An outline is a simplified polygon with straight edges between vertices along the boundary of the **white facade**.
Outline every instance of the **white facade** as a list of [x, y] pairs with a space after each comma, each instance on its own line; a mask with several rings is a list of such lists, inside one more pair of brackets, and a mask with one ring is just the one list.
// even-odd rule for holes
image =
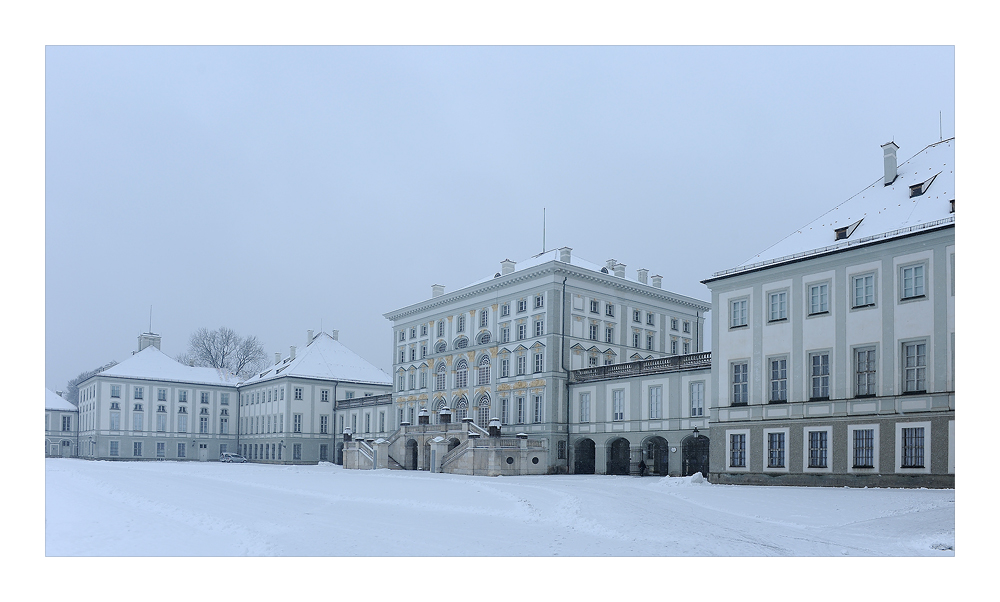
[[954, 356], [955, 305], [954, 300], [954, 139], [931, 145], [896, 168], [895, 145], [887, 146], [886, 174], [877, 182], [745, 264], [707, 279], [717, 313], [713, 335], [712, 471], [722, 482], [770, 482], [783, 474], [788, 483], [810, 483], [819, 478], [839, 484], [914, 484], [909, 475], [928, 475], [918, 483], [930, 486], [954, 485], [954, 460], [951, 455], [955, 403]]
[[45, 456], [66, 457], [75, 457], [78, 452], [78, 429], [79, 411], [75, 406], [59, 394], [45, 389]]

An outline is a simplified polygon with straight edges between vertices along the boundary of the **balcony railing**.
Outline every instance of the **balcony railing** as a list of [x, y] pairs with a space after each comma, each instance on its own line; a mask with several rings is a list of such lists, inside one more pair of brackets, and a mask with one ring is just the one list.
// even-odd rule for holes
[[701, 352], [692, 354], [674, 356], [587, 368], [571, 371], [571, 382], [578, 382], [654, 374], [676, 371], [711, 368], [711, 352]]
[[392, 393], [388, 393], [380, 395], [357, 397], [354, 398], [338, 400], [336, 404], [337, 409], [347, 409], [390, 404], [392, 401]]

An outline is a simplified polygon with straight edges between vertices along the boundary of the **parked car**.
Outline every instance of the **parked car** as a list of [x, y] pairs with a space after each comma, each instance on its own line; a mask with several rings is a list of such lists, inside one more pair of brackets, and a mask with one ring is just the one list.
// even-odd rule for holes
[[224, 452], [220, 456], [220, 461], [232, 463], [232, 462], [241, 463], [248, 462], [247, 458], [246, 458], [239, 454], [235, 453]]

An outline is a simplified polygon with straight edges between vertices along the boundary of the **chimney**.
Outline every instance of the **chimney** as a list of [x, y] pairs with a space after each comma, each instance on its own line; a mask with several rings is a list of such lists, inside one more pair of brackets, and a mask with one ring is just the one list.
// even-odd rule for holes
[[559, 261], [566, 263], [571, 263], [571, 252], [573, 250], [569, 247], [563, 247], [559, 249]]
[[884, 156], [884, 187], [893, 183], [897, 176], [897, 161], [896, 152], [899, 148], [895, 143], [891, 141], [882, 145]]
[[639, 282], [643, 284], [647, 284], [648, 279], [648, 275], [649, 269], [637, 269], [638, 278]]
[[295, 355], [296, 347], [294, 346], [290, 346], [290, 360], [294, 360], [295, 359]]
[[332, 333], [332, 338], [335, 340], [339, 340], [339, 330], [333, 330]]
[[609, 273], [611, 273], [614, 269], [616, 263], [616, 259], [607, 259], [605, 268], [606, 267]]
[[515, 271], [516, 262], [512, 261], [508, 259], [506, 259], [501, 262], [501, 275], [506, 275]]
[[274, 364], [276, 365], [280, 363], [281, 359], [280, 354], [279, 352], [275, 352], [274, 357]]
[[444, 293], [444, 285], [434, 284], [432, 287], [432, 298], [442, 296]]
[[614, 273], [615, 277], [625, 278], [625, 274], [626, 264], [620, 263], [616, 263], [614, 266]]
[[314, 330], [307, 330], [307, 346], [311, 343], [314, 337], [313, 334]]
[[161, 339], [160, 335], [146, 332], [140, 335], [138, 345], [140, 351], [144, 350], [146, 347], [153, 346], [158, 349], [160, 349]]
[[652, 286], [656, 288], [662, 288], [662, 276], [658, 275], [655, 275], [651, 277], [652, 281]]

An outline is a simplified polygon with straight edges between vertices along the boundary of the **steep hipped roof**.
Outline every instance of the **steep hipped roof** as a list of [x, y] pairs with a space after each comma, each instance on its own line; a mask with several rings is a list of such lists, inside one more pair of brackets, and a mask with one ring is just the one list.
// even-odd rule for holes
[[353, 352], [329, 334], [321, 332], [301, 351], [297, 351], [294, 359], [286, 358], [277, 364], [266, 367], [252, 377], [243, 382], [241, 386], [251, 385], [285, 376], [382, 385], [391, 385], [392, 381], [387, 374]]
[[215, 368], [186, 366], [169, 357], [153, 346], [149, 346], [144, 349], [112, 367], [98, 374], [97, 376], [113, 376], [151, 380], [159, 380], [212, 385], [235, 386], [238, 380], [237, 376]]
[[72, 403], [46, 388], [45, 391], [45, 410], [71, 411], [77, 411], [77, 408]]
[[[891, 185], [884, 185], [884, 178], [880, 176], [874, 183], [811, 222], [734, 268], [713, 274], [713, 278], [855, 246], [874, 243], [925, 229], [954, 223], [951, 203], [955, 198], [955, 177], [954, 173], [955, 139], [951, 138], [928, 146], [897, 167], [897, 176]], [[923, 185], [923, 192], [911, 197], [911, 187]], [[846, 228], [847, 238], [837, 240], [836, 230]]]

